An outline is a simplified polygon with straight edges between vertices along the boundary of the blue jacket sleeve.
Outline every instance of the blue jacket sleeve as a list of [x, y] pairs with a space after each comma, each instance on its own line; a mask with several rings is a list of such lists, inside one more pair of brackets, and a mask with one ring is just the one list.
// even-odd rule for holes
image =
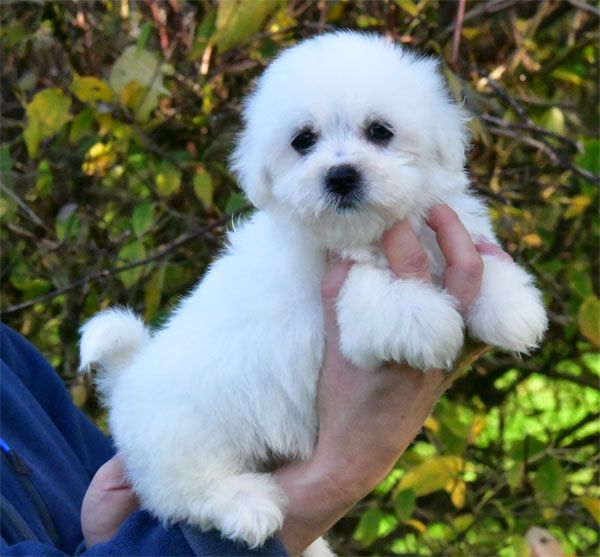
[[72, 404], [69, 394], [60, 378], [39, 352], [17, 333], [2, 325], [0, 329], [0, 406], [2, 429], [0, 443], [0, 466], [1, 555], [63, 556], [76, 554], [86, 556], [141, 555], [206, 556], [210, 555], [247, 556], [287, 555], [278, 539], [269, 540], [262, 548], [255, 550], [222, 538], [217, 531], [201, 532], [188, 526], [176, 524], [166, 528], [145, 511], [134, 512], [110, 541], [87, 549], [83, 546], [80, 525], [80, 509], [84, 494], [94, 473], [113, 453], [110, 441], [91, 421]]
[[110, 440], [72, 402], [70, 395], [62, 380], [41, 354], [23, 337], [2, 323], [1, 328], [1, 360], [15, 374], [59, 432], [88, 473], [92, 477], [100, 466], [110, 458], [114, 453]]
[[[260, 548], [252, 550], [245, 546], [223, 538], [215, 531], [201, 532], [189, 526], [174, 525], [165, 529], [143, 510], [132, 514], [111, 540], [88, 549], [82, 546], [76, 555], [83, 557], [136, 556], [192, 556], [213, 557], [217, 556], [238, 557], [286, 557], [288, 554], [279, 540], [275, 538], [270, 539]], [[64, 557], [68, 555], [53, 546], [32, 541], [28, 541], [9, 546], [3, 544], [1, 555], [16, 556]]]

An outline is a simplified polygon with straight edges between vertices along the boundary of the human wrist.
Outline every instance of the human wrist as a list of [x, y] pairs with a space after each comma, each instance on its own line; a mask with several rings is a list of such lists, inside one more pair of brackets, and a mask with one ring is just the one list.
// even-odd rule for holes
[[292, 463], [276, 471], [274, 475], [286, 498], [286, 518], [279, 536], [290, 555], [300, 554], [313, 542], [328, 530], [360, 499], [352, 489], [347, 489], [347, 484], [338, 477], [340, 470], [334, 470], [327, 461], [317, 458], [316, 450], [308, 461]]

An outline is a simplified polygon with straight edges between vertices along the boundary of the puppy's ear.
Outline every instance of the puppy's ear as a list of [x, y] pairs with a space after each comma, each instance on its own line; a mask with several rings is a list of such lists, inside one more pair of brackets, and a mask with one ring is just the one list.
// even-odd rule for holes
[[470, 117], [462, 105], [457, 104], [449, 90], [440, 62], [432, 57], [419, 60], [425, 66], [432, 87], [438, 91], [430, 113], [434, 120], [434, 140], [435, 158], [444, 169], [452, 171], [461, 171], [465, 164], [465, 153], [469, 145], [469, 134], [466, 125]]
[[469, 134], [466, 125], [469, 119], [468, 113], [464, 109], [453, 102], [448, 94], [447, 102], [441, 102], [437, 110], [437, 123], [435, 133], [435, 144], [436, 158], [442, 167], [451, 171], [459, 171], [463, 170], [465, 163], [465, 154], [469, 144]]
[[237, 139], [236, 146], [230, 158], [230, 166], [246, 196], [253, 205], [261, 209], [269, 202], [271, 188], [270, 184], [271, 180], [264, 165], [264, 156], [260, 151], [261, 137], [253, 137], [252, 131], [248, 125], [244, 129]]

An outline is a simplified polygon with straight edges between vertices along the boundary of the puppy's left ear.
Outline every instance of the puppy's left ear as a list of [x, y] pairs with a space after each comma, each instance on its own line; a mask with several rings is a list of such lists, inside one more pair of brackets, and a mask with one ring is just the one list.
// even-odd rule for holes
[[250, 127], [247, 122], [245, 128], [238, 137], [236, 146], [230, 158], [230, 166], [246, 196], [253, 205], [261, 210], [268, 203], [270, 196], [270, 178], [264, 166], [264, 158], [260, 148], [262, 139], [259, 134], [253, 134]]
[[469, 146], [469, 133], [466, 125], [469, 119], [469, 116], [465, 109], [458, 105], [451, 99], [449, 93], [445, 102], [441, 103], [437, 110], [437, 124], [435, 132], [435, 143], [436, 157], [443, 168], [452, 171], [462, 171], [464, 167], [466, 158], [466, 151]]

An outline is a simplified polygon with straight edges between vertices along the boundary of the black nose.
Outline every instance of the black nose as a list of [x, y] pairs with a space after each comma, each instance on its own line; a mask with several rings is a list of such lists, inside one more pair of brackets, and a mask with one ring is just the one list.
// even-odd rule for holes
[[335, 166], [330, 168], [326, 176], [326, 180], [327, 188], [333, 193], [343, 196], [352, 192], [357, 186], [359, 182], [359, 175], [357, 170], [351, 165], [344, 164], [344, 165]]

